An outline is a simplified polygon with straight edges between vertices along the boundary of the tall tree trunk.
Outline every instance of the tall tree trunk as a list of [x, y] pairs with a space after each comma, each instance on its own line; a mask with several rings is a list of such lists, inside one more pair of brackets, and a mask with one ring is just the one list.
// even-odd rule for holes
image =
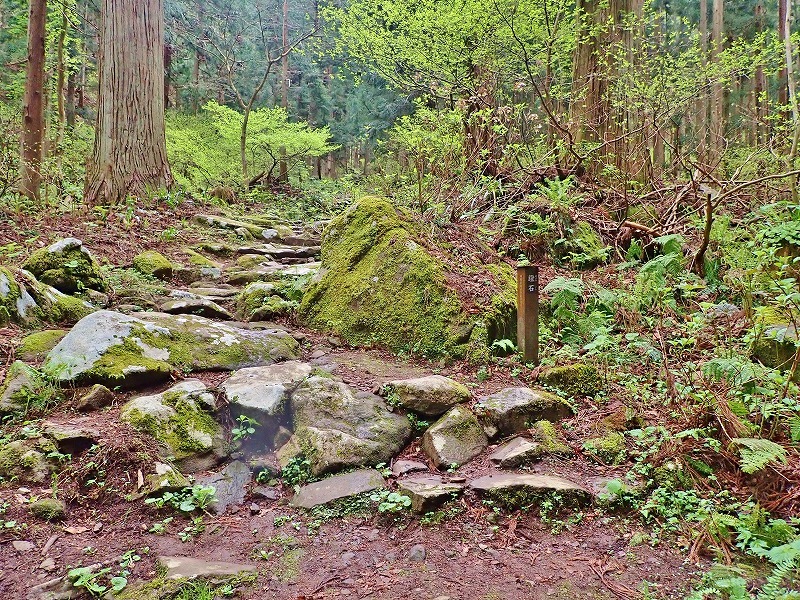
[[30, 198], [38, 200], [41, 186], [41, 167], [43, 151], [44, 124], [44, 98], [46, 19], [47, 8], [45, 0], [31, 0], [29, 7], [28, 36], [28, 58], [24, 97], [21, 154], [22, 169], [21, 192]]
[[66, 122], [65, 91], [67, 64], [66, 63], [66, 50], [65, 46], [66, 38], [69, 27], [69, 19], [66, 11], [66, 7], [62, 6], [62, 21], [57, 44], [57, 73], [56, 96], [58, 119], [58, 134], [57, 138], [56, 151], [60, 153], [60, 149], [63, 142], [65, 130]]
[[93, 157], [87, 172], [86, 197], [89, 203], [116, 203], [130, 196], [143, 197], [159, 188], [170, 187], [173, 182], [166, 153], [164, 110], [164, 13], [163, 0], [102, 0], [99, 64], [99, 93], [97, 125]]
[[164, 88], [164, 96], [165, 108], [171, 108], [172, 104], [170, 99], [172, 71], [172, 47], [168, 44], [164, 44], [163, 52], [164, 58], [164, 78], [163, 82]]
[[[708, 162], [709, 114], [710, 102], [709, 104], [710, 91], [702, 90], [697, 101], [695, 129], [698, 140], [698, 161], [704, 164]], [[708, 0], [700, 0], [699, 15], [699, 28], [701, 59], [704, 66], [708, 61]]]
[[[283, 0], [282, 44], [282, 65], [281, 74], [282, 78], [281, 87], [281, 107], [288, 112], [288, 91], [289, 81], [288, 58], [289, 53], [288, 42], [288, 0]], [[280, 153], [281, 159], [279, 165], [279, 180], [283, 183], [288, 182], [288, 169], [286, 159], [286, 151], [285, 147], [280, 147]]]
[[[781, 42], [785, 45], [789, 35], [789, 18], [791, 0], [778, 0], [778, 36]], [[779, 70], [778, 75], [778, 101], [780, 105], [785, 106], [789, 103], [788, 94], [788, 73], [785, 62], [784, 67]]]
[[[766, 78], [763, 64], [759, 64], [756, 68], [754, 80], [754, 112], [755, 116], [754, 137], [754, 145], [760, 145], [763, 140], [763, 127], [767, 114], [767, 104], [765, 96], [767, 88]], [[763, 2], [759, 0], [755, 10], [758, 32], [763, 34], [765, 21], [765, 8]]]
[[[718, 161], [724, 151], [725, 143], [725, 98], [723, 84], [715, 81], [712, 85], [711, 130], [711, 139], [714, 152], [713, 160]], [[713, 0], [712, 23], [712, 60], [716, 60], [722, 49], [723, 41], [724, 13], [724, 0]]]

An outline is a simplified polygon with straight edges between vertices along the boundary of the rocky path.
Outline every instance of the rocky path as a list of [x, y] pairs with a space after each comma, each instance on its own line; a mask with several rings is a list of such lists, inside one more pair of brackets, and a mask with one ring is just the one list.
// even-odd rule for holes
[[[232, 232], [243, 240], [237, 244], [202, 241], [183, 251], [189, 265], [181, 266], [152, 251], [135, 257], [132, 268], [166, 283], [152, 288], [128, 287], [109, 298], [99, 284], [69, 333], [37, 334], [44, 346], [20, 353], [0, 396], [0, 411], [19, 414], [46, 383], [30, 363], [69, 390], [48, 419], [12, 429], [0, 450], [2, 514], [0, 518], [0, 597], [44, 599], [78, 597], [65, 575], [71, 567], [92, 565], [102, 583], [120, 571], [130, 571], [126, 598], [159, 598], [159, 592], [136, 588], [148, 579], [173, 578], [261, 573], [256, 582], [238, 589], [245, 598], [574, 598], [641, 598], [643, 582], [650, 581], [651, 597], [675, 598], [689, 577], [676, 553], [642, 545], [648, 534], [627, 523], [610, 519], [598, 506], [605, 482], [620, 473], [576, 456], [576, 444], [559, 424], [574, 419], [572, 407], [556, 394], [524, 386], [462, 381], [444, 365], [405, 362], [382, 351], [348, 349], [338, 339], [298, 329], [290, 318], [308, 282], [320, 268], [321, 224], [292, 224], [256, 217], [235, 219], [208, 215], [195, 218], [208, 231]], [[78, 240], [46, 248], [45, 267], [28, 262], [36, 281], [23, 281], [27, 274], [0, 271], [6, 298], [14, 295], [19, 318], [58, 303], [70, 287], [58, 264], [93, 260]], [[167, 493], [195, 503], [202, 511], [158, 509]], [[201, 490], [212, 485], [216, 496], [208, 505], [184, 490]], [[117, 566], [126, 551], [139, 557], [135, 564]]]

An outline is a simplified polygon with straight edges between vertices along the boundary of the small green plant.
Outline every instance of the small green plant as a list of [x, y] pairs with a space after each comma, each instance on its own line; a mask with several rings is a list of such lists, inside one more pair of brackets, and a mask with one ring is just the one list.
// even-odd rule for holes
[[384, 489], [371, 495], [370, 499], [374, 502], [378, 503], [378, 511], [381, 513], [389, 513], [393, 514], [405, 512], [410, 510], [412, 502], [410, 497]]
[[153, 524], [147, 532], [152, 533], [158, 535], [163, 535], [166, 531], [168, 526], [174, 519], [174, 517], [167, 517], [161, 521]]
[[145, 499], [145, 504], [151, 505], [158, 509], [168, 506], [185, 513], [191, 513], [197, 510], [205, 511], [212, 503], [217, 502], [216, 495], [216, 490], [214, 486], [205, 486], [200, 484], [196, 484], [190, 488], [184, 488], [176, 492], [166, 492], [161, 496], [149, 498]]
[[244, 415], [241, 415], [236, 418], [237, 425], [232, 428], [231, 432], [233, 437], [233, 441], [242, 441], [250, 438], [254, 433], [255, 435], [256, 427], [260, 425], [256, 420]]
[[202, 516], [192, 518], [191, 524], [186, 527], [180, 532], [177, 535], [181, 542], [185, 543], [191, 540], [205, 531], [205, 527]]
[[298, 455], [290, 460], [280, 473], [284, 483], [290, 486], [301, 485], [310, 481], [312, 477], [311, 470], [311, 463], [309, 459], [302, 455]]

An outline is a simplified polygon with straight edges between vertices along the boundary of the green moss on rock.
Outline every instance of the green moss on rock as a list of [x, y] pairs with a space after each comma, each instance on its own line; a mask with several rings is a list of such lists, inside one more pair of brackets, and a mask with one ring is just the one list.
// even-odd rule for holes
[[174, 266], [167, 258], [158, 252], [154, 251], [146, 251], [137, 255], [133, 260], [133, 267], [139, 272], [143, 274], [161, 279], [169, 278], [173, 275]]
[[32, 514], [37, 517], [44, 520], [53, 522], [63, 520], [66, 515], [66, 506], [63, 501], [53, 498], [40, 498], [29, 505], [29, 509]]
[[552, 368], [543, 373], [540, 378], [543, 383], [560, 391], [570, 397], [592, 397], [604, 388], [603, 382], [595, 366], [583, 363], [575, 364]]
[[312, 327], [334, 331], [353, 345], [383, 344], [395, 351], [416, 352], [432, 356], [450, 355], [463, 356], [467, 354], [475, 321], [482, 321], [482, 314], [473, 319], [465, 309], [457, 293], [448, 283], [448, 272], [444, 265], [419, 242], [422, 236], [407, 214], [401, 212], [385, 199], [369, 197], [361, 200], [344, 213], [333, 220], [325, 232], [322, 245], [322, 269], [306, 290], [299, 311], [302, 320]]
[[595, 458], [603, 464], [610, 465], [615, 465], [624, 461], [627, 454], [625, 439], [624, 435], [620, 432], [612, 431], [604, 435], [586, 440], [583, 445], [583, 450], [590, 456]]
[[23, 360], [30, 362], [42, 360], [51, 349], [67, 334], [67, 330], [57, 329], [36, 332], [29, 335], [24, 338], [16, 351], [18, 357]]
[[33, 274], [38, 280], [68, 294], [90, 289], [104, 292], [107, 286], [101, 270], [99, 264], [83, 246], [81, 241], [73, 238], [67, 238], [33, 253], [23, 265], [23, 268]]

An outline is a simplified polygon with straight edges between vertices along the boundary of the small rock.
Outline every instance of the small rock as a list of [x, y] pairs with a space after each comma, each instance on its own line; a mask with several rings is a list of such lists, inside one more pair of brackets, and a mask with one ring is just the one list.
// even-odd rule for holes
[[66, 513], [66, 506], [63, 501], [52, 498], [42, 498], [29, 505], [29, 509], [32, 514], [37, 517], [51, 522], [64, 520]]
[[261, 509], [261, 507], [256, 503], [251, 503], [249, 508], [251, 513], [251, 515], [256, 515], [260, 513]]
[[95, 533], [99, 533], [102, 529], [103, 527], [103, 523], [101, 522], [97, 522], [93, 528], [93, 532]]
[[112, 404], [114, 400], [114, 393], [102, 384], [95, 384], [91, 390], [76, 401], [76, 407], [79, 412], [88, 412], [101, 409]]
[[321, 505], [343, 498], [378, 489], [384, 485], [384, 480], [380, 473], [373, 469], [363, 469], [353, 472], [334, 476], [324, 480], [304, 486], [299, 490], [290, 503], [293, 506], [309, 509]]
[[280, 493], [278, 489], [273, 487], [264, 486], [260, 486], [253, 489], [252, 494], [255, 497], [261, 498], [274, 501], [280, 499]]
[[186, 314], [197, 315], [211, 319], [230, 320], [234, 319], [231, 313], [212, 300], [205, 298], [181, 298], [183, 299], [170, 300], [161, 304], [160, 309], [162, 312], [172, 314]]
[[56, 568], [56, 564], [54, 559], [50, 557], [44, 559], [38, 568], [47, 572], [53, 572]]
[[31, 542], [27, 541], [22, 541], [18, 540], [12, 542], [12, 545], [15, 550], [20, 553], [24, 553], [32, 551], [35, 549], [35, 545]]
[[392, 466], [392, 474], [396, 477], [398, 477], [408, 473], [429, 470], [426, 464], [417, 461], [403, 460], [397, 460]]
[[541, 447], [538, 443], [520, 436], [516, 437], [497, 448], [489, 457], [490, 460], [502, 468], [514, 468], [528, 463], [542, 456], [543, 452]]
[[288, 442], [292, 435], [292, 432], [288, 429], [286, 427], [280, 426], [275, 434], [273, 438], [273, 448], [279, 448], [283, 446]]
[[464, 406], [455, 406], [424, 433], [421, 446], [439, 468], [465, 464], [483, 452], [487, 446], [488, 442], [481, 426], [474, 414]]
[[54, 441], [60, 452], [75, 455], [87, 450], [98, 442], [101, 435], [99, 430], [93, 426], [94, 422], [90, 417], [80, 417], [62, 421], [58, 421], [51, 419], [44, 421], [41, 425], [43, 433]]
[[221, 473], [198, 479], [198, 484], [215, 486], [216, 492], [216, 501], [208, 508], [214, 513], [222, 515], [228, 508], [243, 504], [246, 492], [245, 488], [251, 479], [251, 471], [245, 463], [238, 461], [234, 461], [225, 467]]
[[398, 491], [402, 494], [409, 496], [412, 501], [412, 511], [422, 514], [436, 510], [442, 504], [460, 494], [463, 486], [458, 484], [450, 483], [444, 483], [440, 477], [417, 477], [398, 482]]
[[427, 555], [425, 545], [417, 544], [412, 547], [409, 552], [408, 556], [408, 560], [412, 562], [424, 562]]
[[219, 561], [208, 561], [185, 557], [175, 557], [165, 556], [159, 558], [159, 562], [167, 569], [165, 578], [169, 580], [180, 579], [210, 578], [224, 576], [234, 576], [243, 573], [255, 573], [257, 569], [247, 564], [223, 562]]
[[429, 417], [439, 417], [455, 405], [469, 400], [471, 395], [468, 389], [463, 385], [439, 374], [426, 377], [403, 380], [390, 381], [384, 388], [388, 394], [393, 395], [400, 404], [405, 408]]
[[315, 350], [310, 356], [311, 359], [318, 359], [323, 357], [327, 354], [325, 351], [321, 350]]

